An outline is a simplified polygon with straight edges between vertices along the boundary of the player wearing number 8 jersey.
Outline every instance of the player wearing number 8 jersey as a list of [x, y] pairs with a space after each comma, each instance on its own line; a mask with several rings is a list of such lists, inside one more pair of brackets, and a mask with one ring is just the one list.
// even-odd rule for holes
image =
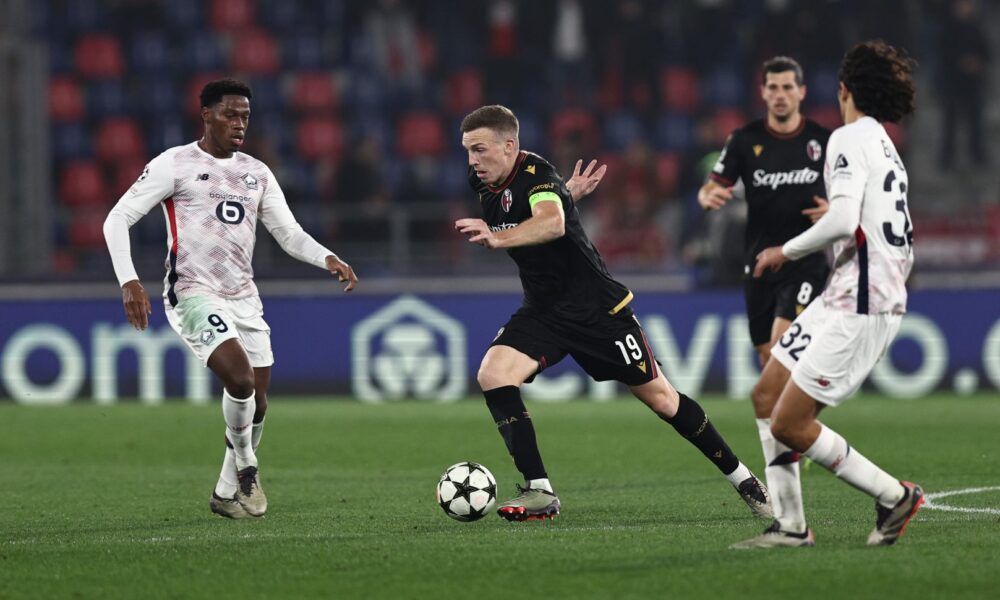
[[350, 291], [358, 281], [351, 267], [308, 235], [296, 221], [272, 172], [262, 162], [239, 152], [249, 123], [251, 91], [244, 83], [230, 79], [207, 83], [200, 94], [205, 135], [197, 142], [169, 149], [150, 161], [136, 183], [120, 199], [107, 218], [103, 229], [122, 291], [127, 318], [138, 330], [146, 329], [151, 307], [131, 260], [128, 229], [157, 205], [161, 205], [166, 218], [168, 251], [163, 294], [168, 323], [223, 383], [223, 413], [226, 424], [226, 449], [222, 470], [209, 502], [213, 512], [231, 518], [264, 515], [267, 501], [260, 487], [256, 449], [260, 441], [267, 404], [266, 396], [273, 362], [269, 332], [255, 284], [251, 265], [258, 219], [286, 252], [298, 259], [326, 269], [348, 283], [345, 290]]
[[821, 298], [803, 311], [773, 348], [771, 357], [754, 392], [756, 401], [772, 407], [769, 433], [773, 436], [765, 445], [768, 483], [773, 495], [775, 522], [764, 534], [733, 546], [739, 548], [813, 545], [813, 536], [805, 521], [796, 463], [800, 452], [835, 473], [839, 478], [875, 498], [876, 524], [867, 541], [872, 545], [894, 544], [923, 501], [923, 490], [917, 485], [895, 479], [851, 447], [843, 437], [816, 420], [823, 407], [837, 405], [857, 390], [892, 342], [906, 308], [906, 281], [913, 264], [912, 228], [907, 205], [907, 172], [881, 122], [897, 121], [913, 111], [912, 61], [905, 52], [879, 41], [856, 45], [844, 57], [839, 74], [839, 101], [845, 125], [834, 131], [829, 140], [825, 172], [830, 209], [813, 227], [782, 245], [768, 248], [760, 252], [754, 276], [832, 245], [834, 258], [833, 274]]
[[520, 395], [520, 386], [569, 354], [594, 380], [616, 380], [628, 385], [631, 392], [703, 453], [723, 473], [756, 515], [771, 516], [766, 489], [732, 452], [697, 402], [673, 389], [659, 369], [644, 334], [631, 309], [632, 292], [610, 275], [601, 257], [583, 229], [573, 201], [592, 190], [603, 174], [603, 167], [592, 174], [593, 162], [583, 174], [577, 173], [566, 183], [543, 157], [519, 149], [517, 119], [509, 109], [495, 105], [475, 110], [462, 121], [462, 143], [468, 153], [470, 185], [478, 196], [483, 217], [459, 219], [454, 225], [474, 243], [490, 248], [505, 248], [518, 266], [525, 302], [499, 332], [483, 358], [477, 378], [489, 409], [511, 455], [526, 484], [515, 498], [499, 506], [499, 516], [512, 521], [551, 518], [560, 512], [560, 502], [552, 488], [537, 445], [534, 427]]

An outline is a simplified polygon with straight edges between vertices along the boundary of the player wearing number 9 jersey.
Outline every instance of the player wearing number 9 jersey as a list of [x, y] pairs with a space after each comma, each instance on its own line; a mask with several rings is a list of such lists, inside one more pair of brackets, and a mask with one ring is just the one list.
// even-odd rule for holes
[[472, 242], [491, 249], [505, 248], [518, 267], [524, 293], [524, 303], [501, 329], [483, 358], [477, 377], [488, 408], [526, 485], [516, 497], [499, 506], [499, 516], [512, 521], [551, 518], [560, 512], [560, 502], [553, 491], [538, 448], [533, 425], [520, 394], [520, 385], [531, 381], [538, 373], [569, 355], [595, 380], [616, 380], [628, 385], [631, 392], [696, 447], [726, 476], [755, 514], [771, 517], [766, 489], [729, 448], [697, 402], [674, 389], [660, 371], [643, 332], [630, 307], [633, 294], [610, 275], [600, 255], [585, 233], [573, 201], [595, 187], [603, 168], [590, 177], [590, 168], [565, 183], [550, 163], [538, 155], [519, 149], [517, 117], [504, 106], [484, 106], [466, 116], [461, 126], [462, 143], [468, 153], [468, 179], [478, 198], [483, 217], [459, 219], [454, 226]]
[[253, 278], [252, 261], [258, 219], [291, 256], [336, 274], [349, 292], [358, 281], [351, 267], [304, 232], [292, 214], [273, 173], [262, 162], [240, 152], [249, 122], [251, 90], [243, 82], [221, 79], [207, 84], [200, 94], [205, 135], [199, 141], [166, 150], [149, 163], [134, 185], [122, 196], [105, 221], [104, 232], [122, 292], [127, 318], [138, 330], [146, 329], [151, 306], [132, 263], [128, 229], [157, 205], [162, 206], [166, 220], [168, 249], [163, 297], [168, 321], [190, 348], [223, 382], [223, 414], [227, 426], [225, 458], [218, 482], [210, 498], [211, 511], [230, 518], [264, 515], [267, 502], [260, 487], [256, 449], [260, 441], [267, 404], [266, 396], [273, 360], [268, 327]]
[[806, 308], [772, 349], [772, 357], [754, 391], [755, 401], [772, 407], [768, 430], [761, 430], [767, 464], [767, 478], [774, 497], [775, 523], [762, 535], [735, 545], [739, 548], [813, 545], [813, 539], [804, 517], [797, 462], [800, 452], [835, 473], [839, 478], [875, 498], [876, 524], [867, 541], [871, 545], [895, 543], [924, 499], [919, 485], [897, 480], [863, 456], [840, 435], [816, 420], [825, 406], [836, 406], [856, 391], [887, 350], [898, 330], [908, 296], [904, 285], [913, 265], [913, 232], [907, 204], [907, 172], [881, 122], [897, 121], [913, 111], [912, 61], [904, 51], [875, 40], [854, 46], [844, 57], [839, 74], [839, 101], [845, 125], [833, 132], [828, 143], [825, 176], [830, 209], [813, 227], [782, 245], [761, 251], [754, 275], [759, 277], [765, 269], [773, 269], [832, 245], [834, 259], [832, 276], [820, 299]]

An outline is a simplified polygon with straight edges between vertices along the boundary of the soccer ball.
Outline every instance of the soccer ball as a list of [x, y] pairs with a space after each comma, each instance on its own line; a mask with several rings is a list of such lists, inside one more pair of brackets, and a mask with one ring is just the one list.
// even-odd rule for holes
[[496, 480], [487, 468], [477, 463], [467, 461], [454, 464], [446, 470], [438, 482], [436, 493], [437, 501], [446, 514], [453, 519], [466, 522], [480, 519], [494, 507], [496, 500]]

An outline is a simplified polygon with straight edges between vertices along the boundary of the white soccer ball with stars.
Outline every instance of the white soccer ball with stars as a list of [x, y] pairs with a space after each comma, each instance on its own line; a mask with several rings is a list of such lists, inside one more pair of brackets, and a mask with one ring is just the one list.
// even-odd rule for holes
[[495, 507], [497, 483], [493, 475], [486, 467], [474, 462], [467, 461], [454, 464], [446, 470], [438, 482], [436, 493], [438, 503], [447, 515], [454, 519], [465, 522], [478, 520]]

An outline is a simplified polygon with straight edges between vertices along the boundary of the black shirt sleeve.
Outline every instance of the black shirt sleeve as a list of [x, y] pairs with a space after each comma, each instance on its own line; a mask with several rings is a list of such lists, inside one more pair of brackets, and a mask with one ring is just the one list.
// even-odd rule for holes
[[736, 181], [740, 178], [743, 168], [741, 147], [742, 139], [741, 130], [736, 130], [729, 137], [715, 165], [709, 175], [710, 179], [715, 182], [726, 187], [734, 185]]

